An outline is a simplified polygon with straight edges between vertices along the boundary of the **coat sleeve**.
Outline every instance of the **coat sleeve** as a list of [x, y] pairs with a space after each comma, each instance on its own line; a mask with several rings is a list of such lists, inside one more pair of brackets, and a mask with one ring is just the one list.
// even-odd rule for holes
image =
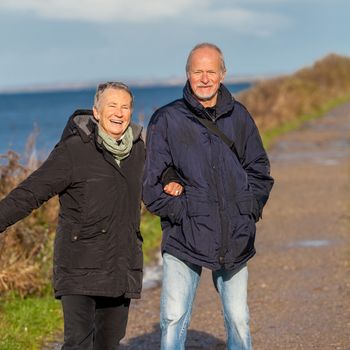
[[255, 199], [255, 203], [253, 205], [253, 214], [257, 222], [262, 216], [262, 211], [269, 197], [270, 192], [274, 183], [273, 179], [270, 175], [270, 163], [262, 142], [259, 132], [251, 116], [248, 114], [249, 127], [246, 129], [247, 131], [243, 157], [242, 161], [242, 165], [247, 174], [249, 186], [250, 189], [253, 193]]
[[0, 201], [0, 232], [2, 232], [9, 226], [15, 223], [30, 214], [33, 210], [38, 208], [46, 201], [55, 195], [63, 191], [69, 184], [71, 180], [72, 168], [69, 152], [65, 143], [61, 143], [56, 146], [47, 159], [41, 166], [7, 195], [4, 199]]
[[143, 181], [143, 200], [148, 210], [157, 215], [163, 218], [167, 218], [173, 223], [180, 223], [185, 204], [183, 196], [176, 196], [174, 197], [166, 194], [163, 190], [162, 179], [164, 172], [166, 172], [169, 167], [173, 167], [176, 170], [174, 166], [167, 138], [167, 132], [166, 115], [156, 112], [151, 119], [147, 129], [146, 150], [146, 159], [144, 176]]

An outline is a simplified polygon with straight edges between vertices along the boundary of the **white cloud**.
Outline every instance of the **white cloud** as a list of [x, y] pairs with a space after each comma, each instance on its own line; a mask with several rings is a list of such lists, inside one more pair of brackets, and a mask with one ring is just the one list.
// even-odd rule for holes
[[[242, 5], [247, 4], [265, 5], [268, 4], [281, 4], [290, 2], [294, 2], [297, 0], [232, 0], [235, 1], [238, 5], [238, 3]], [[304, 0], [298, 0], [301, 1], [306, 1]], [[306, 0], [308, 1], [310, 0]]]
[[140, 0], [12, 0], [0, 3], [0, 8], [9, 10], [24, 11], [32, 11], [40, 17], [73, 20], [80, 20], [94, 22], [117, 21], [143, 22], [158, 18], [176, 17], [191, 7], [196, 6], [205, 5], [208, 0], [174, 0], [170, 3], [164, 0], [148, 0], [144, 1]]
[[250, 10], [246, 10], [241, 8], [242, 9], [217, 10], [212, 11], [209, 13], [204, 13], [200, 15], [201, 20], [211, 25], [224, 26], [233, 30], [238, 31], [241, 33], [249, 33], [258, 36], [268, 36], [275, 31], [288, 26], [291, 24], [291, 20], [285, 16], [271, 13], [261, 12], [255, 12]]
[[[198, 26], [224, 27], [242, 33], [247, 33], [259, 36], [267, 36], [279, 29], [289, 24], [289, 20], [282, 15], [270, 13], [267, 10], [263, 12], [245, 8], [246, 2], [258, 4], [285, 1], [289, 0], [236, 0], [224, 1], [220, 3], [216, 0], [174, 0], [170, 2], [163, 0], [13, 0], [0, 2], [0, 10], [3, 9], [18, 12], [28, 11], [42, 18], [65, 20], [73, 20], [102, 23], [107, 22], [119, 22], [123, 23], [132, 22], [150, 23], [159, 20], [169, 19], [190, 21]], [[225, 4], [225, 10], [221, 7]]]

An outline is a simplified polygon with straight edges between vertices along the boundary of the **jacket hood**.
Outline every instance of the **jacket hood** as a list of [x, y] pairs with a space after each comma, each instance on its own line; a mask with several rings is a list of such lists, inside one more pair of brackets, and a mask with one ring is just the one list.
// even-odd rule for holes
[[[230, 112], [234, 109], [234, 105], [235, 101], [232, 95], [226, 87], [222, 84], [220, 84], [216, 106], [215, 105], [216, 113], [216, 118], [220, 118], [223, 115]], [[207, 118], [205, 112], [205, 108], [198, 100], [195, 96], [190, 85], [189, 81], [187, 81], [185, 86], [183, 90], [183, 97], [190, 110], [200, 117]]]
[[[60, 142], [72, 135], [78, 134], [84, 142], [89, 142], [92, 136], [95, 132], [96, 127], [98, 124], [93, 115], [93, 110], [82, 110], [78, 109], [70, 117], [66, 125], [61, 137]], [[141, 136], [142, 130], [142, 126], [141, 126], [132, 122], [130, 124], [133, 134], [133, 142], [136, 142]]]

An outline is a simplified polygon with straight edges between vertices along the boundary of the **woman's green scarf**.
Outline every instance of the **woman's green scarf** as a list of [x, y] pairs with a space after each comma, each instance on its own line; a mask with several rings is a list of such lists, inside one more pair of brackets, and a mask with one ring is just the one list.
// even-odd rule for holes
[[116, 140], [105, 132], [99, 125], [98, 128], [98, 135], [101, 137], [103, 146], [112, 154], [116, 162], [120, 167], [120, 161], [128, 157], [130, 153], [133, 143], [133, 136], [132, 129], [129, 125], [122, 137], [118, 140]]

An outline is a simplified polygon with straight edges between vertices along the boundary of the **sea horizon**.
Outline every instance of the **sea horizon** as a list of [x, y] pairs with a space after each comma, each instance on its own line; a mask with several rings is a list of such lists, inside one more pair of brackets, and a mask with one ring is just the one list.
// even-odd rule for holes
[[[87, 89], [95, 89], [99, 83], [107, 81], [121, 81], [128, 85], [131, 89], [141, 87], [145, 88], [164, 87], [180, 87], [184, 85], [186, 81], [186, 77], [169, 77], [167, 78], [158, 78], [126, 79], [103, 79], [96, 81], [64, 82], [36, 83], [10, 86], [0, 86], [0, 94], [32, 93], [51, 92], [73, 91]], [[225, 78], [224, 84], [235, 84], [248, 83], [252, 84], [262, 80], [276, 77], [283, 74], [247, 74], [245, 75], [230, 75]]]

